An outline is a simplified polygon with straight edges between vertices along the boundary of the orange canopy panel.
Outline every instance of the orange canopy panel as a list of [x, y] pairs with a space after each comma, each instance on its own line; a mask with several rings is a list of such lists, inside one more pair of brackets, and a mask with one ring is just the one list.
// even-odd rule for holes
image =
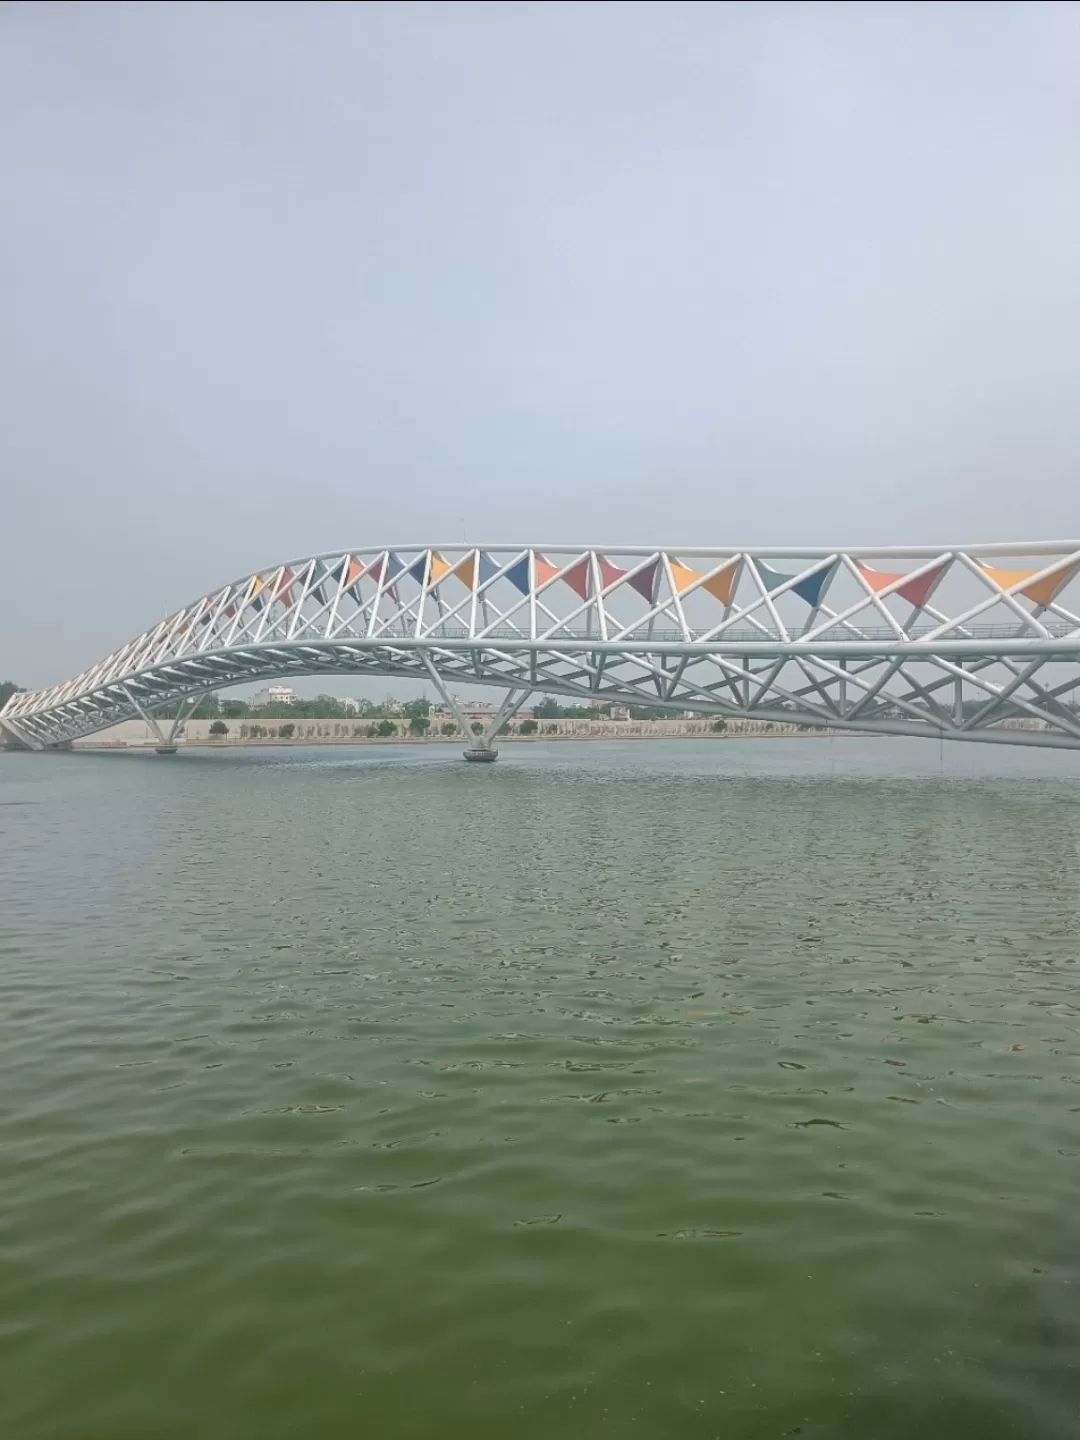
[[450, 572], [458, 577], [467, 589], [473, 589], [475, 580], [476, 561], [475, 552], [471, 552], [453, 567]]
[[430, 583], [435, 584], [452, 572], [452, 567], [443, 557], [432, 550], [430, 560]]
[[1002, 589], [1007, 590], [1020, 584], [1034, 575], [1038, 574], [1038, 570], [1013, 570], [999, 569], [984, 565], [979, 565], [984, 573], [997, 585]]
[[559, 567], [553, 564], [537, 552], [534, 557], [536, 584], [537, 589], [546, 584], [559, 573]]
[[1076, 572], [1077, 565], [1073, 563], [1062, 566], [1030, 584], [1022, 584], [1033, 576], [1039, 575], [1042, 568], [1035, 570], [1003, 570], [984, 565], [980, 567], [994, 583], [1004, 590], [1011, 590], [1019, 586], [1019, 593], [1038, 606], [1048, 606], [1058, 593]]
[[881, 572], [864, 565], [857, 565], [858, 572], [868, 585], [875, 593], [879, 593], [891, 586], [904, 579], [903, 573]]
[[739, 561], [736, 559], [729, 562], [721, 569], [704, 581], [702, 587], [725, 605], [730, 605], [738, 572]]
[[1074, 576], [1078, 568], [1076, 562], [1061, 568], [1025, 587], [1022, 593], [1038, 606], [1050, 605], [1057, 595]]
[[669, 557], [669, 564], [676, 592], [680, 595], [690, 588], [702, 578], [701, 573], [687, 567]]
[[730, 604], [738, 571], [738, 558], [730, 561], [707, 579], [703, 579], [705, 572], [698, 572], [687, 567], [673, 559], [669, 559], [672, 575], [677, 593], [681, 595], [701, 581], [701, 589], [706, 590], [726, 606]]

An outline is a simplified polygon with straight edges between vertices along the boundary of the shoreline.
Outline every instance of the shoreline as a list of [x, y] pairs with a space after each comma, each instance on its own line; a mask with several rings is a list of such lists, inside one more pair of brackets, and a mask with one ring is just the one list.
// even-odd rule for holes
[[[602, 735], [576, 734], [534, 735], [498, 735], [493, 743], [497, 749], [505, 744], [629, 742], [644, 742], [661, 740], [713, 742], [840, 738], [844, 739], [881, 738], [870, 732], [824, 729], [808, 729], [773, 732], [693, 733]], [[176, 750], [194, 749], [219, 751], [258, 748], [368, 747], [419, 746], [440, 745], [457, 747], [463, 744], [465, 737], [459, 736], [327, 737], [286, 738], [272, 737], [176, 740]], [[135, 741], [74, 741], [73, 751], [152, 751], [157, 747], [153, 740]]]

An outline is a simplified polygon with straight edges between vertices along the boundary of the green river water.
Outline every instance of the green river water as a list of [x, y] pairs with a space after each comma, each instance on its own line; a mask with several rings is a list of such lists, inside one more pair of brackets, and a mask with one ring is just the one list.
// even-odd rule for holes
[[745, 1440], [1076, 1440], [1080, 1421], [1080, 755], [897, 740], [507, 744], [496, 767], [465, 766], [455, 746], [42, 756], [0, 754], [0, 1434], [7, 1440], [484, 1440], [606, 1437]]

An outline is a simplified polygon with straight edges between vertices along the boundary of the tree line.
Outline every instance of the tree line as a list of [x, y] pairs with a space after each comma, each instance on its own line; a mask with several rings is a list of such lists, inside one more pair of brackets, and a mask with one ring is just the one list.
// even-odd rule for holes
[[546, 696], [533, 706], [533, 713], [538, 720], [559, 719], [597, 719], [610, 718], [612, 707], [628, 708], [632, 720], [658, 720], [671, 718], [671, 711], [659, 706], [640, 705], [625, 707], [616, 701], [606, 702], [594, 707], [571, 704], [561, 705], [553, 696]]
[[425, 697], [407, 702], [391, 710], [385, 702], [362, 700], [347, 703], [328, 695], [319, 695], [313, 698], [298, 698], [293, 701], [254, 705], [242, 699], [221, 699], [217, 694], [209, 694], [202, 699], [191, 717], [195, 719], [211, 719], [340, 720], [363, 719], [373, 721], [391, 718], [391, 713], [408, 721], [430, 717], [431, 702]]
[[[403, 720], [413, 735], [426, 733], [430, 722], [432, 704], [426, 696], [406, 702], [392, 710], [385, 703], [363, 699], [348, 703], [328, 695], [255, 706], [242, 699], [222, 699], [212, 692], [203, 698], [192, 714], [192, 719], [227, 720], [281, 720], [294, 722], [300, 720], [363, 721], [368, 725], [358, 733], [387, 735], [396, 731], [393, 720]], [[570, 704], [562, 705], [551, 696], [546, 696], [534, 706], [533, 713], [537, 720], [610, 718], [611, 703], [595, 707]], [[670, 718], [670, 712], [656, 706], [631, 706], [631, 719], [646, 720]], [[23, 687], [12, 681], [1, 681], [0, 686], [0, 708]], [[518, 727], [521, 734], [537, 733], [527, 720]], [[454, 733], [458, 726], [443, 724], [442, 734]], [[391, 722], [391, 731], [378, 729], [382, 722]], [[477, 723], [473, 728], [479, 734], [483, 727]], [[416, 720], [428, 723], [414, 727]]]
[[[303, 719], [377, 722], [384, 719], [400, 719], [409, 722], [417, 718], [429, 718], [433, 707], [426, 696], [389, 708], [387, 703], [362, 699], [347, 703], [328, 695], [255, 706], [241, 699], [221, 699], [216, 695], [208, 695], [195, 710], [192, 719], [212, 719], [299, 720]], [[537, 720], [578, 719], [609, 719], [613, 701], [595, 707], [571, 703], [563, 704], [548, 694], [534, 705], [533, 714]], [[638, 705], [629, 707], [630, 718], [636, 720], [671, 719], [671, 711], [660, 706]]]
[[[291, 702], [277, 702], [255, 706], [240, 698], [223, 699], [213, 692], [203, 698], [192, 714], [192, 719], [257, 720], [325, 720], [378, 722], [397, 719], [410, 724], [414, 720], [430, 719], [432, 704], [426, 696], [390, 708], [387, 703], [362, 699], [349, 703], [325, 694], [309, 698], [298, 698]], [[609, 718], [612, 705], [608, 703], [595, 707], [560, 703], [552, 696], [544, 696], [532, 709], [537, 720]], [[670, 718], [670, 712], [659, 706], [630, 706], [631, 719], [646, 720]], [[2, 681], [0, 685], [0, 708], [15, 693], [24, 688], [12, 681]]]
[[[367, 723], [317, 723], [307, 727], [306, 734], [314, 738], [346, 739], [350, 738], [385, 739], [403, 735], [422, 737], [432, 733], [430, 717], [414, 715], [405, 724], [385, 718]], [[268, 726], [246, 720], [234, 730], [239, 739], [277, 738], [281, 739], [306, 738], [297, 735], [298, 727], [296, 721], [287, 721], [278, 725]], [[209, 727], [209, 735], [223, 738], [233, 732], [227, 720], [219, 717], [213, 720]], [[461, 733], [457, 722], [447, 721], [440, 726], [439, 733], [447, 737]], [[521, 722], [518, 733], [525, 734], [536, 733], [538, 726], [534, 719]], [[480, 735], [485, 727], [478, 720], [471, 724], [472, 733]]]

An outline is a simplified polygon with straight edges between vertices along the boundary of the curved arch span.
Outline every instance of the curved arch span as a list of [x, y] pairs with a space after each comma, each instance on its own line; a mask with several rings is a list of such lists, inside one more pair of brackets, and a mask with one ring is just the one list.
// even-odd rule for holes
[[0, 727], [14, 742], [37, 749], [64, 744], [133, 717], [175, 712], [177, 721], [205, 693], [249, 682], [325, 673], [429, 679], [452, 705], [451, 685], [492, 685], [507, 691], [503, 720], [529, 692], [540, 690], [574, 699], [873, 732], [1080, 748], [1080, 724], [1073, 694], [1080, 680], [1080, 540], [970, 546], [763, 548], [520, 546], [401, 546], [324, 552], [240, 576], [163, 619], [71, 680], [13, 696], [0, 713]]

